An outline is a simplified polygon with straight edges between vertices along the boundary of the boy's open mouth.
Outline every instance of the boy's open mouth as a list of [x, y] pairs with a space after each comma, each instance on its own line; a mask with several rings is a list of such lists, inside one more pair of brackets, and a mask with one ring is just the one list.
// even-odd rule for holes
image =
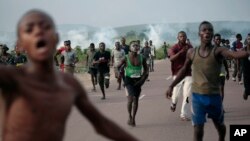
[[210, 39], [210, 35], [205, 35], [205, 39], [208, 39], [206, 40]]
[[36, 45], [37, 48], [41, 48], [45, 47], [47, 43], [46, 42], [46, 41], [42, 39], [38, 41]]

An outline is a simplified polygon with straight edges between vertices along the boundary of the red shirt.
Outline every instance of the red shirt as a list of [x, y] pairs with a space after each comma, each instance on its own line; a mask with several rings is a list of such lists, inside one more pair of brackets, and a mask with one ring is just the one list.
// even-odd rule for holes
[[[186, 58], [187, 51], [183, 53], [178, 56], [179, 57], [175, 59], [177, 60], [172, 61], [171, 64], [172, 75], [177, 75], [178, 72], [184, 65]], [[181, 51], [182, 48], [186, 46], [189, 48], [187, 49], [192, 48], [192, 46], [188, 44], [184, 45], [182, 45], [178, 43], [174, 45], [169, 49], [168, 53], [170, 57], [173, 55], [177, 54], [180, 50]], [[185, 75], [190, 76], [191, 76], [191, 66], [188, 70], [187, 74]]]
[[[62, 47], [58, 49], [57, 52], [57, 53], [61, 54], [62, 52], [66, 50], [66, 48], [64, 47]], [[60, 69], [63, 73], [64, 71], [64, 64], [62, 64], [64, 63], [60, 64]]]
[[62, 47], [60, 48], [56, 51], [60, 54], [67, 49], [64, 47]]

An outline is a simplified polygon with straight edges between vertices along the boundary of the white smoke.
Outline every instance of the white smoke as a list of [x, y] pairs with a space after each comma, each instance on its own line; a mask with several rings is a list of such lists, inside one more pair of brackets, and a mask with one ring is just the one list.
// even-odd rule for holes
[[164, 41], [166, 41], [168, 45], [169, 44], [173, 44], [177, 42], [177, 36], [179, 31], [183, 31], [187, 32], [187, 26], [188, 25], [180, 23], [182, 24], [160, 24], [148, 25], [147, 30], [148, 31], [144, 32], [149, 40], [152, 40], [154, 45], [157, 47], [158, 47], [162, 46]]
[[80, 29], [78, 30], [72, 30], [68, 31], [65, 35], [62, 33], [62, 40], [60, 42], [59, 46], [63, 46], [63, 44], [65, 40], [69, 40], [71, 41], [71, 45], [73, 48], [77, 46], [86, 47], [88, 46], [89, 39], [88, 38], [89, 34], [87, 30], [88, 29]]
[[94, 31], [89, 31], [88, 28], [81, 28], [79, 29], [74, 29], [64, 32], [66, 31], [60, 31], [61, 40], [59, 46], [59, 47], [63, 46], [63, 44], [65, 40], [69, 40], [71, 41], [71, 45], [73, 48], [77, 46], [79, 46], [83, 49], [88, 48], [90, 44], [90, 43], [94, 43], [97, 48], [100, 42], [104, 42], [108, 48], [113, 47], [115, 38], [118, 36], [117, 32], [112, 28], [100, 28]]
[[91, 42], [98, 44], [96, 43], [100, 44], [98, 43], [103, 42], [105, 43], [107, 48], [113, 48], [114, 46], [115, 40], [118, 36], [117, 32], [112, 28], [102, 28], [94, 34], [92, 38], [91, 40], [90, 38]]
[[150, 25], [148, 26], [149, 32], [144, 33], [147, 35], [147, 36], [149, 40], [152, 40], [153, 44], [157, 47], [161, 46], [163, 44], [163, 40], [162, 36], [164, 32], [162, 27], [161, 25], [157, 25], [153, 26], [154, 25]]

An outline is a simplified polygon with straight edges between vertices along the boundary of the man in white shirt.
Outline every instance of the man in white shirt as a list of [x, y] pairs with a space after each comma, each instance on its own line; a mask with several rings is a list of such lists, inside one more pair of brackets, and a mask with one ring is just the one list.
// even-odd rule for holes
[[69, 39], [68, 42], [64, 45], [66, 45], [65, 51], [62, 52], [62, 56], [64, 56], [64, 60], [65, 72], [67, 73], [74, 74], [75, 69], [75, 65], [78, 61], [78, 57], [77, 59], [75, 51], [71, 48], [71, 43]]
[[116, 79], [117, 77], [118, 86], [117, 90], [120, 90], [121, 88], [121, 81], [122, 77], [120, 72], [120, 68], [118, 66], [125, 57], [125, 53], [123, 49], [121, 49], [121, 47], [120, 42], [116, 42], [115, 44], [115, 48], [116, 49], [112, 50], [111, 57], [112, 62], [111, 65], [114, 66], [114, 71]]

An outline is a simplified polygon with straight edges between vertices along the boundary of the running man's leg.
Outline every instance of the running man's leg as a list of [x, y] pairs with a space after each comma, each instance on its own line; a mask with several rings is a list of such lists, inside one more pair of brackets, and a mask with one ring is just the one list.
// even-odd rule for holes
[[[180, 94], [182, 91], [183, 84], [184, 80], [181, 81], [181, 82], [176, 85], [173, 89], [172, 101], [171, 105], [171, 109], [174, 113], [176, 106], [177, 102], [178, 104], [178, 99], [180, 95]], [[173, 76], [173, 79], [177, 78], [175, 77], [177, 76]]]
[[121, 77], [120, 72], [118, 68], [119, 67], [114, 67], [115, 79], [116, 77], [118, 85], [117, 90], [120, 90], [121, 88]]
[[91, 80], [93, 87], [93, 91], [96, 91], [95, 84], [94, 76], [91, 72]]
[[233, 68], [232, 80], [235, 81], [236, 81], [237, 71], [238, 71], [237, 67], [238, 65], [237, 64], [237, 60], [235, 58], [233, 61], [233, 66], [234, 70]]
[[152, 57], [151, 62], [152, 67], [151, 65], [152, 68], [152, 71], [154, 71], [154, 57]]
[[104, 73], [100, 72], [98, 72], [98, 80], [100, 88], [102, 92], [103, 97], [101, 98], [103, 99], [107, 98], [105, 96], [104, 81]]
[[135, 96], [133, 98], [133, 109], [132, 122], [132, 126], [136, 126], [135, 119], [138, 108], [138, 105], [139, 97]]
[[[130, 125], [132, 125], [132, 108], [133, 100], [133, 96], [128, 95], [127, 98], [128, 99], [127, 108], [129, 116], [128, 123]], [[125, 89], [126, 89], [126, 88], [125, 87]]]
[[[132, 126], [136, 126], [135, 121], [136, 114], [138, 109], [138, 105], [139, 97], [141, 92], [141, 88], [139, 87], [135, 87], [134, 85], [134, 81], [129, 78], [125, 78], [126, 82], [126, 86], [125, 87], [128, 93], [128, 107], [127, 105], [129, 114], [129, 120], [128, 124]], [[131, 113], [131, 109], [132, 111], [132, 116]], [[132, 121], [131, 119], [132, 117]]]
[[243, 75], [242, 70], [242, 59], [239, 59], [238, 62], [238, 78], [239, 84], [243, 84], [242, 77], [242, 73]]
[[213, 122], [215, 126], [216, 130], [217, 129], [219, 137], [219, 141], [225, 141], [226, 129], [226, 127], [224, 123], [221, 123], [223, 124], [216, 122], [218, 121], [213, 120]]
[[[247, 101], [249, 94], [250, 96], [250, 76], [249, 72], [245, 71], [243, 74], [245, 75], [243, 75], [244, 77], [243, 81], [244, 79], [244, 88], [245, 88], [243, 97], [245, 101], [246, 99]], [[249, 69], [248, 71], [250, 71]]]
[[217, 129], [219, 136], [219, 141], [223, 141], [225, 140], [226, 128], [224, 124], [224, 115], [222, 101], [221, 97], [218, 93], [218, 95], [215, 95], [209, 96], [210, 102], [209, 107], [207, 107], [208, 117], [212, 119], [216, 129]]
[[203, 103], [210, 100], [206, 98], [208, 97], [199, 94], [193, 93], [192, 96], [192, 123], [194, 127], [194, 141], [202, 141], [204, 133], [204, 124], [206, 121], [206, 107]]
[[108, 73], [104, 73], [104, 83], [106, 88], [109, 88], [110, 78], [110, 74]]
[[191, 88], [192, 82], [192, 78], [191, 76], [187, 76], [184, 78], [183, 93], [183, 100], [182, 104], [181, 113], [180, 117], [184, 120], [191, 120], [189, 119], [190, 115], [190, 106], [189, 102], [190, 103], [189, 99], [191, 95]]
[[146, 62], [150, 72], [152, 71], [151, 64], [151, 60], [152, 59], [148, 58], [147, 57]]
[[95, 82], [95, 78], [94, 73], [95, 73], [93, 68], [89, 68], [89, 72], [91, 77], [91, 81], [93, 86], [93, 91], [96, 91], [95, 84], [96, 86]]
[[94, 75], [93, 73], [94, 78], [94, 82], [96, 86], [98, 82], [97, 79], [97, 69], [95, 69], [97, 68], [93, 69], [94, 71]]
[[225, 76], [220, 76], [220, 93], [222, 98], [222, 102], [224, 99], [224, 92], [225, 78], [226, 80]]
[[204, 124], [200, 125], [195, 125], [194, 128], [194, 141], [202, 141], [204, 133]]

